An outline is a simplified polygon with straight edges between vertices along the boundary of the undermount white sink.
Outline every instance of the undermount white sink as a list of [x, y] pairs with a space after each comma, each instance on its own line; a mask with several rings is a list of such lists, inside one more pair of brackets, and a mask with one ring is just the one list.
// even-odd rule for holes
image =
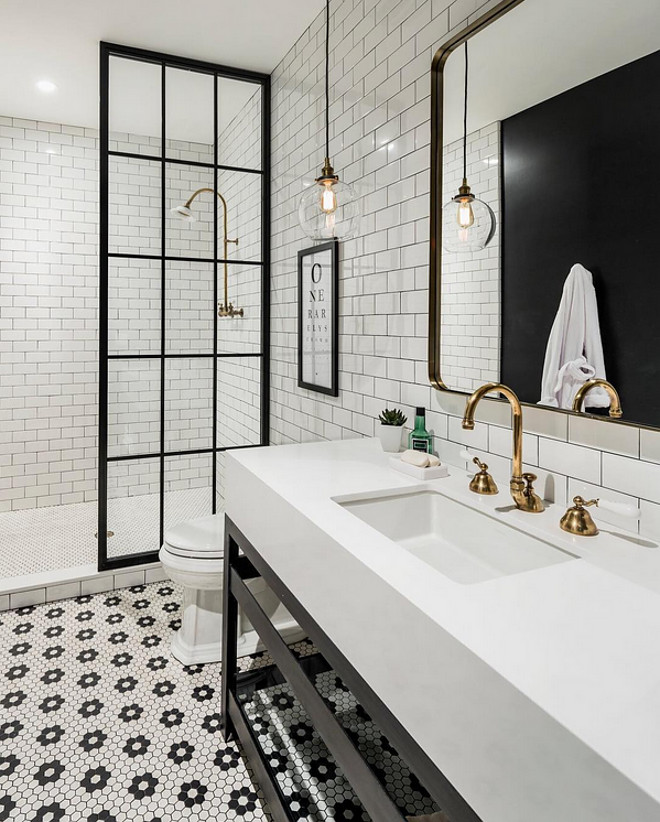
[[336, 500], [342, 507], [452, 580], [464, 584], [471, 584], [549, 566], [579, 558], [573, 554], [495, 518], [443, 495], [431, 489], [423, 488]]

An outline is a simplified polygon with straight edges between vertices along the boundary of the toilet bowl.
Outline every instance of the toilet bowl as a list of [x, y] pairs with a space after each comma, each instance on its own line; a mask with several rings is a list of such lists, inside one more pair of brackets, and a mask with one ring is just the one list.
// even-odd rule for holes
[[[222, 653], [224, 522], [224, 512], [181, 523], [165, 532], [163, 545], [159, 553], [159, 558], [165, 572], [170, 579], [183, 587], [181, 626], [172, 639], [171, 649], [174, 657], [184, 665], [221, 661]], [[290, 643], [306, 636], [262, 578], [256, 578], [245, 582], [283, 638]], [[263, 650], [259, 637], [244, 614], [239, 609], [238, 634], [238, 656], [245, 656]]]

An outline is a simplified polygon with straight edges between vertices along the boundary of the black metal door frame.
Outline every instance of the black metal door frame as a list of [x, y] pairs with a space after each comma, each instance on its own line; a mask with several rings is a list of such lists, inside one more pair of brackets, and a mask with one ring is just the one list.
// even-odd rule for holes
[[[159, 458], [160, 529], [159, 542], [163, 542], [165, 494], [165, 458], [212, 453], [212, 513], [216, 513], [217, 475], [217, 454], [224, 451], [269, 444], [270, 328], [270, 75], [101, 41], [100, 46], [100, 144], [99, 359], [98, 544], [98, 569], [102, 571], [157, 561], [157, 550], [109, 558], [107, 537], [108, 463]], [[214, 198], [214, 241], [213, 260], [191, 257], [167, 256], [166, 251], [166, 169], [168, 163], [209, 168], [213, 169], [214, 189], [217, 190], [218, 170], [260, 174], [261, 181], [261, 262], [227, 260], [227, 262], [261, 266], [261, 343], [259, 353], [218, 353], [217, 339], [218, 267], [226, 261], [218, 258], [218, 200]], [[161, 337], [160, 354], [140, 354], [110, 355], [108, 348], [108, 290], [109, 262], [111, 258], [142, 259], [160, 262], [161, 280]], [[154, 453], [108, 456], [108, 362], [112, 359], [160, 359], [160, 449]], [[111, 156], [161, 162], [161, 254], [110, 253], [109, 248], [109, 160]], [[110, 60], [113, 56], [159, 65], [161, 69], [161, 145], [160, 156], [109, 150], [109, 106]], [[165, 345], [166, 262], [213, 262], [214, 296], [213, 354], [167, 354]], [[165, 447], [165, 364], [167, 359], [213, 359], [213, 423], [212, 448], [168, 452]], [[166, 148], [166, 71], [168, 67], [183, 69], [214, 76], [214, 152], [213, 163], [168, 158]], [[254, 445], [219, 447], [217, 443], [217, 394], [218, 364], [223, 358], [260, 357], [260, 442]], [[218, 98], [217, 79], [222, 77], [253, 83], [261, 87], [261, 170], [218, 164]]]

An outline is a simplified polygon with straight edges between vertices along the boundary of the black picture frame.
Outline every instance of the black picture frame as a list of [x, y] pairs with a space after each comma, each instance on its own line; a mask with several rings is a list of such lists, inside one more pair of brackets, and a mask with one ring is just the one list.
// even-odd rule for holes
[[[298, 387], [332, 396], [338, 396], [338, 243], [336, 239], [298, 251]], [[309, 320], [316, 320], [321, 327], [317, 329], [309, 328]], [[316, 275], [321, 279], [311, 282]]]

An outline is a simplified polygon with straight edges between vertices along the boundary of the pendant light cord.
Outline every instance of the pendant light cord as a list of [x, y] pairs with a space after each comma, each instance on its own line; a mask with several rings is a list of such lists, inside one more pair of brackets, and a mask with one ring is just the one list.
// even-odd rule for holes
[[325, 137], [325, 156], [329, 158], [329, 69], [329, 52], [330, 20], [330, 0], [326, 0], [326, 26], [325, 49]]
[[467, 178], [467, 127], [468, 105], [468, 45], [466, 39], [465, 44], [465, 66], [464, 89], [464, 111], [463, 124], [464, 128], [463, 145], [463, 177], [465, 181]]

